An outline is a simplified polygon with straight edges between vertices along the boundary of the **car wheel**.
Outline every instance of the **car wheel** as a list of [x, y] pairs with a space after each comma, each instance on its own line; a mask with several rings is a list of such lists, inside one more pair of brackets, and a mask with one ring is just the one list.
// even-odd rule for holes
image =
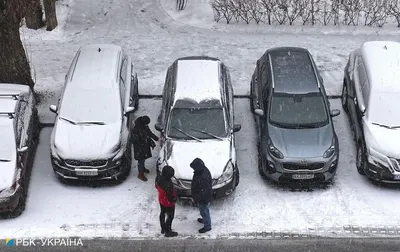
[[118, 180], [123, 180], [127, 178], [130, 175], [132, 163], [131, 148], [132, 147], [128, 147], [127, 151], [126, 149], [126, 155], [125, 153], [124, 158], [122, 162], [122, 167], [123, 171], [119, 177], [118, 176]]
[[237, 164], [235, 164], [236, 168], [236, 172], [237, 170], [236, 175], [236, 179], [235, 186], [236, 188], [239, 184], [240, 179], [240, 175], [239, 170]]
[[359, 143], [358, 142], [357, 147], [356, 164], [357, 170], [359, 174], [364, 175], [365, 175], [365, 167], [366, 163], [365, 156], [365, 151], [361, 143]]
[[342, 106], [345, 111], [347, 111], [347, 105], [348, 91], [346, 82], [344, 79], [343, 84], [342, 93], [341, 100]]
[[9, 218], [14, 218], [18, 217], [22, 214], [25, 209], [26, 203], [25, 191], [24, 188], [22, 188], [18, 203], [18, 204], [14, 211], [10, 212], [8, 215]]
[[258, 146], [258, 170], [261, 176], [264, 180], [268, 178], [267, 177], [265, 173], [265, 163], [263, 155], [261, 153], [259, 145]]

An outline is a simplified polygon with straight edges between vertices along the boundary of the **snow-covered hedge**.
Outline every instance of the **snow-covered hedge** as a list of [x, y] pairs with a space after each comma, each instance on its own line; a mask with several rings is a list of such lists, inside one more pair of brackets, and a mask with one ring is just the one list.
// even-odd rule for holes
[[400, 0], [209, 0], [214, 12], [215, 21], [225, 20], [229, 25], [232, 21], [258, 24], [261, 22], [270, 24], [290, 24], [288, 25], [300, 24], [304, 25], [311, 24], [311, 25], [320, 24], [326, 25], [331, 24], [337, 25], [342, 24], [355, 26], [359, 25], [383, 27], [389, 20], [396, 20], [399, 28], [400, 26]]

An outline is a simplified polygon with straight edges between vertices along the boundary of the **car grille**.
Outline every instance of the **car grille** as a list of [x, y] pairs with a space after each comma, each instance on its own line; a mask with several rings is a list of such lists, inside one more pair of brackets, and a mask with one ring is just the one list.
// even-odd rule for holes
[[[179, 180], [180, 183], [184, 188], [191, 189], [191, 180]], [[213, 179], [212, 182], [212, 186], [213, 186], [217, 185], [218, 181], [217, 179]]]
[[65, 160], [65, 163], [72, 166], [85, 166], [96, 167], [105, 166], [107, 164], [107, 160], [95, 160], [87, 161], [73, 160], [67, 159], [69, 160]]
[[287, 169], [288, 170], [316, 170], [320, 169], [324, 167], [325, 163], [321, 162], [316, 162], [318, 163], [300, 164], [302, 163], [283, 163], [283, 168]]

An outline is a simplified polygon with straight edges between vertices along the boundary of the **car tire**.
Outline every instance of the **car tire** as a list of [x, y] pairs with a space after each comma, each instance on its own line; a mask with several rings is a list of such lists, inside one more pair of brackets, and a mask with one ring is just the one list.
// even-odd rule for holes
[[236, 168], [236, 172], [237, 170], [236, 175], [235, 188], [239, 185], [240, 179], [240, 175], [239, 170], [237, 164], [238, 163], [235, 164]]
[[365, 156], [365, 149], [362, 144], [362, 143], [359, 142], [357, 145], [356, 163], [357, 170], [359, 174], [364, 175], [365, 175], [365, 167], [366, 163]]
[[342, 89], [341, 102], [343, 108], [346, 112], [348, 111], [347, 107], [348, 103], [348, 90], [346, 80], [343, 80], [343, 85]]
[[258, 170], [262, 178], [265, 180], [267, 179], [267, 177], [265, 173], [265, 169], [264, 171], [265, 164], [263, 155], [262, 155], [260, 150], [260, 146], [258, 144]]
[[118, 176], [117, 180], [124, 180], [130, 175], [132, 163], [131, 147], [128, 147], [127, 151], [126, 149], [126, 154], [124, 155], [123, 160], [121, 165], [123, 170], [119, 177]]

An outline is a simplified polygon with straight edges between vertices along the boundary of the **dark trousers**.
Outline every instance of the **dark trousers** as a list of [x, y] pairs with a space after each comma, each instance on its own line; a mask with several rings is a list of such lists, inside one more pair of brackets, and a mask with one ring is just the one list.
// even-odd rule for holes
[[200, 213], [201, 216], [204, 222], [204, 228], [209, 229], [211, 229], [211, 218], [209, 210], [210, 203], [199, 203], [198, 205]]
[[175, 206], [171, 207], [166, 207], [160, 204], [161, 211], [160, 214], [160, 223], [161, 229], [165, 230], [166, 233], [172, 231], [171, 226], [172, 226], [172, 222], [174, 218]]
[[142, 160], [138, 160], [138, 172], [140, 173], [144, 173], [145, 169], [145, 159], [140, 159]]

